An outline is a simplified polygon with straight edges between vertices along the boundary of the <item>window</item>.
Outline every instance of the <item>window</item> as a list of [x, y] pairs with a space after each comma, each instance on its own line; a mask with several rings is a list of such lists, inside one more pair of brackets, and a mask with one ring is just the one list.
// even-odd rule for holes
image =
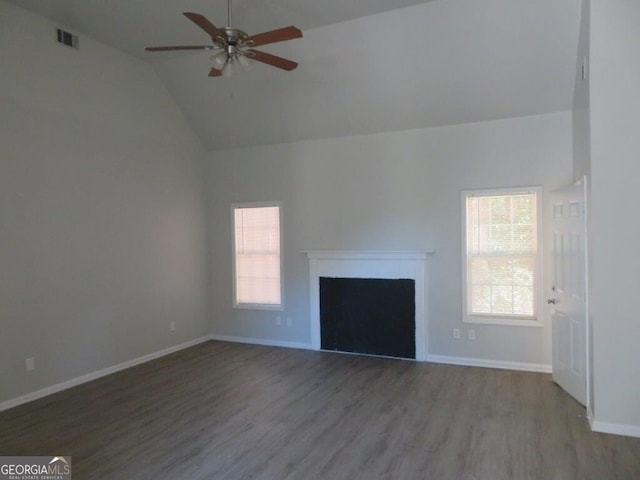
[[539, 219], [540, 215], [541, 189], [537, 187], [524, 189], [508, 189], [463, 192], [464, 214], [464, 237], [463, 254], [464, 258], [463, 279], [465, 322], [482, 323], [539, 326], [541, 258], [539, 243], [541, 236]]
[[280, 237], [280, 203], [261, 203], [259, 204], [245, 204], [232, 206], [233, 217], [234, 247], [234, 306], [250, 308], [267, 308], [280, 309], [282, 305]]

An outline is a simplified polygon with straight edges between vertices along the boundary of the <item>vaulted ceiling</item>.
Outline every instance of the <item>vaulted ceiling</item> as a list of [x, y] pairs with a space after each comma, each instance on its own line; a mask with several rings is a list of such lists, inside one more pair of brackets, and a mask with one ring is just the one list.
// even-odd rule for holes
[[207, 77], [211, 64], [210, 53], [153, 54], [144, 51], [144, 46], [207, 43], [207, 36], [180, 13], [186, 11], [202, 13], [219, 26], [226, 24], [226, 0], [189, 0], [160, 2], [153, 0], [11, 0], [15, 4], [48, 17], [81, 36], [85, 34], [151, 63], [207, 148], [214, 149], [456, 124], [545, 113], [572, 109], [581, 0], [321, 0], [235, 0], [233, 24], [251, 34], [293, 24], [305, 31], [302, 39], [266, 46], [261, 49], [300, 62], [299, 68], [289, 73], [260, 64], [232, 79]]

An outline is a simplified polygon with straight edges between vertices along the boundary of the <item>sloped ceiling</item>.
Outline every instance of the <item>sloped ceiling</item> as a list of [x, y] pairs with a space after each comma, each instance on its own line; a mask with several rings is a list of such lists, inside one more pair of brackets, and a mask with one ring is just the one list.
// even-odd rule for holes
[[208, 150], [216, 149], [464, 123], [571, 110], [572, 104], [579, 29], [581, 0], [435, 0], [427, 2], [412, 0], [238, 0], [234, 3], [234, 24], [251, 34], [292, 24], [304, 29], [304, 38], [261, 48], [300, 62], [300, 68], [288, 73], [260, 64], [232, 79], [209, 78], [210, 53], [154, 54], [144, 52], [145, 45], [202, 44], [208, 37], [180, 14], [186, 10], [204, 14], [220, 26], [226, 23], [226, 1], [80, 0], [12, 0], [16, 4], [49, 17], [65, 27], [90, 36], [152, 63]]

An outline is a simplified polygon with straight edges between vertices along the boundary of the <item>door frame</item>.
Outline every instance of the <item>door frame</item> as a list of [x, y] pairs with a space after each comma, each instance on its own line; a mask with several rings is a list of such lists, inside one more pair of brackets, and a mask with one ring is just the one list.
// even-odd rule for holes
[[590, 311], [591, 293], [590, 257], [591, 259], [590, 244], [590, 185], [588, 176], [585, 175], [574, 183], [582, 185], [584, 204], [584, 240], [585, 295], [585, 338], [586, 344], [585, 348], [586, 356], [586, 406], [587, 414], [590, 424], [593, 422], [593, 396], [592, 365], [593, 361], [592, 346], [592, 319]]

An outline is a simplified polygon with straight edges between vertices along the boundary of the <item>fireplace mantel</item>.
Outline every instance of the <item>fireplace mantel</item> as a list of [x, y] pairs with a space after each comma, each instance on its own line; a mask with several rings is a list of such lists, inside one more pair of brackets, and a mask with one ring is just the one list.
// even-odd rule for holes
[[310, 263], [310, 314], [311, 348], [317, 350], [321, 349], [319, 278], [324, 277], [410, 279], [415, 280], [416, 360], [425, 361], [427, 357], [427, 317], [428, 281], [427, 260], [435, 251], [342, 251], [310, 250], [302, 252], [308, 256]]
[[435, 252], [434, 250], [420, 251], [342, 251], [320, 250], [307, 250], [302, 252], [307, 255], [309, 259], [353, 259], [398, 260], [426, 260], [429, 255], [433, 255]]

